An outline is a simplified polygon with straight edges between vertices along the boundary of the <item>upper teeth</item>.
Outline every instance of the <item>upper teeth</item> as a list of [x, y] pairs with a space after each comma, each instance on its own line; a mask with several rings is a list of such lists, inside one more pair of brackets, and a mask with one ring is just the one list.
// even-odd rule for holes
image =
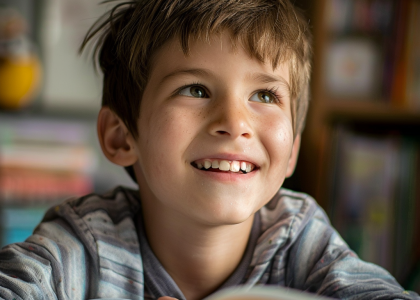
[[198, 169], [204, 169], [202, 168], [209, 169], [209, 168], [218, 169], [224, 171], [239, 172], [240, 170], [247, 173], [252, 171], [255, 167], [256, 166], [251, 163], [243, 161], [239, 161], [217, 160], [212, 160], [206, 159], [204, 160], [196, 161], [195, 163]]

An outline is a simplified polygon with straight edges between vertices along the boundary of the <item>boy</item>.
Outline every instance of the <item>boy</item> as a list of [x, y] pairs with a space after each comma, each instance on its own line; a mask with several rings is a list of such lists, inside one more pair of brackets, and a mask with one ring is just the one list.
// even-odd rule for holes
[[103, 106], [98, 117], [98, 134], [103, 152], [110, 161], [127, 168], [139, 186], [139, 192], [120, 187], [104, 195], [91, 195], [71, 200], [50, 210], [27, 242], [5, 247], [0, 254], [0, 299], [84, 299], [110, 297], [133, 299], [155, 299], [166, 296], [189, 300], [202, 299], [217, 290], [236, 285], [270, 285], [285, 286], [336, 298], [369, 299], [420, 299], [415, 293], [404, 291], [391, 275], [381, 268], [359, 260], [331, 227], [324, 213], [309, 196], [280, 188], [285, 178], [294, 172], [307, 105], [310, 67], [310, 36], [302, 17], [287, 0], [188, 0], [139, 0], [117, 4], [108, 17], [88, 34], [83, 46], [99, 34], [96, 51], [104, 75]]

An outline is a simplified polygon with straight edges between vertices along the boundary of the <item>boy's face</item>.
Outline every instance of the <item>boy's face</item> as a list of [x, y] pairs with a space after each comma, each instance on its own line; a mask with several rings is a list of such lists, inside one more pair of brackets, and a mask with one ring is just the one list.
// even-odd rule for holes
[[[231, 224], [243, 222], [270, 200], [293, 169], [289, 164], [293, 146], [291, 103], [289, 96], [289, 71], [286, 63], [273, 70], [270, 64], [264, 64], [253, 58], [239, 45], [235, 51], [231, 48], [230, 35], [225, 33], [220, 37], [214, 37], [210, 43], [199, 41], [192, 43], [189, 56], [184, 55], [176, 38], [164, 45], [155, 55], [149, 80], [143, 95], [138, 123], [139, 138], [136, 142], [136, 154], [139, 160], [134, 166], [139, 183], [142, 201], [157, 210], [166, 210], [190, 220], [209, 225]], [[206, 170], [198, 169], [210, 163], [216, 167]], [[248, 172], [235, 172], [239, 166]], [[220, 171], [230, 167], [233, 171]]]

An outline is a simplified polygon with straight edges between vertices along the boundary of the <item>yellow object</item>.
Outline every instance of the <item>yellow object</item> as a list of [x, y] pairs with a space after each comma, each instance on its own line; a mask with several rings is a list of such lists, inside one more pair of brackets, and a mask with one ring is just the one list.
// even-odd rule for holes
[[18, 58], [14, 57], [6, 58], [0, 58], [0, 107], [8, 109], [18, 109], [23, 107], [29, 103], [33, 98], [40, 85], [41, 73], [41, 66], [38, 58], [34, 54], [27, 57]]

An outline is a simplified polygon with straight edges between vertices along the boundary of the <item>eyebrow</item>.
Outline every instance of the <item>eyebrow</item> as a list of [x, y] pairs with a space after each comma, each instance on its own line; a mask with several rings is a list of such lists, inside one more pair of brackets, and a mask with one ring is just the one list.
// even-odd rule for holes
[[181, 75], [192, 75], [200, 77], [213, 77], [214, 75], [213, 73], [207, 70], [203, 69], [178, 69], [168, 74], [161, 79], [160, 84], [161, 84], [165, 81], [171, 78], [171, 77], [175, 77]]
[[[161, 79], [160, 84], [173, 77], [181, 75], [191, 75], [201, 77], [215, 77], [214, 73], [208, 70], [195, 68], [196, 69], [179, 69], [172, 72], [166, 75]], [[275, 76], [266, 74], [264, 73], [258, 72], [256, 73], [252, 73], [247, 75], [247, 77], [254, 81], [257, 81], [263, 83], [272, 83], [277, 82], [286, 85], [289, 89], [289, 84], [284, 78], [280, 76]]]
[[263, 73], [254, 73], [251, 75], [251, 79], [262, 83], [269, 83], [278, 82], [284, 84], [288, 87], [289, 87], [289, 85], [287, 81], [282, 77], [280, 76], [276, 76], [270, 75]]

